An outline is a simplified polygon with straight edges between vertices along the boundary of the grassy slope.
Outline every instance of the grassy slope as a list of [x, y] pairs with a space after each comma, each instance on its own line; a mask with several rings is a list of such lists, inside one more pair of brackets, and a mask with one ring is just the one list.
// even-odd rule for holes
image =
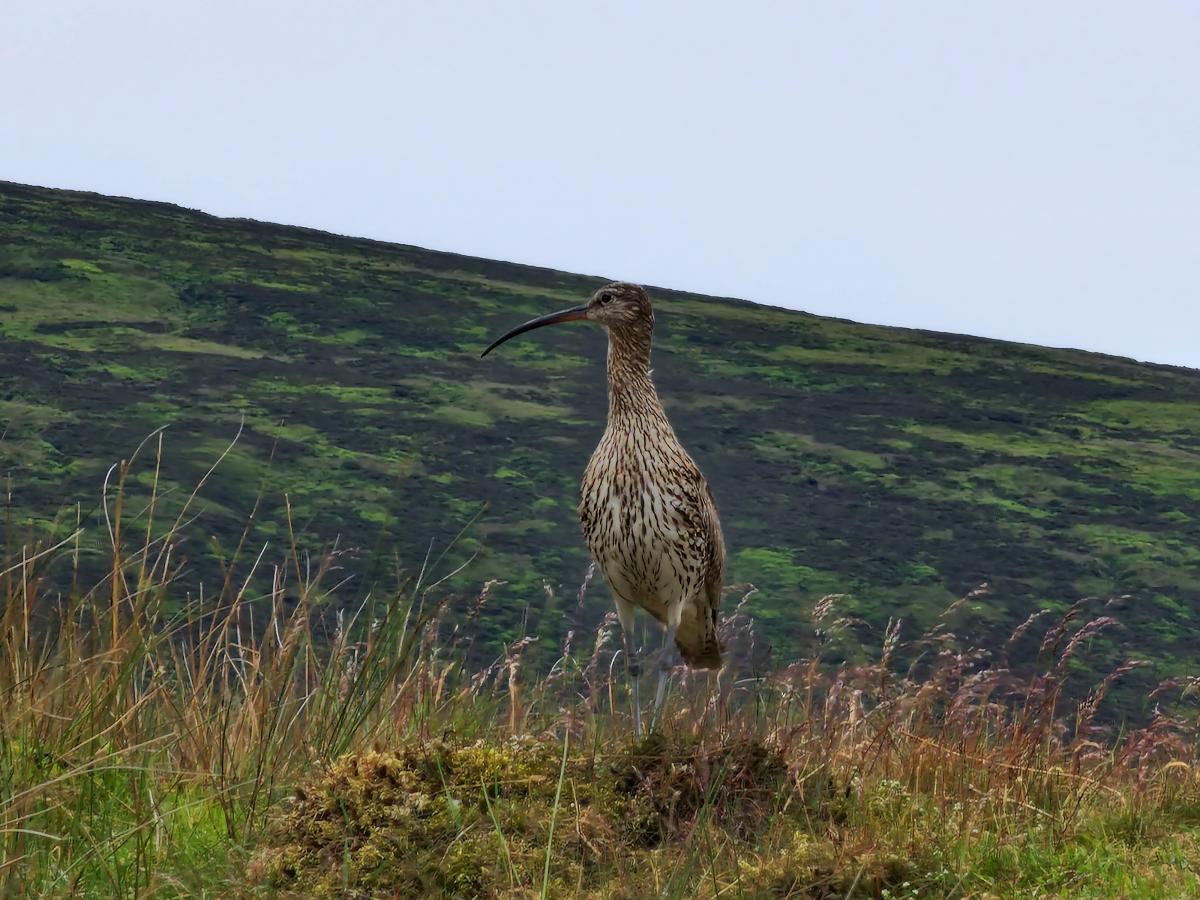
[[[603, 340], [584, 326], [539, 333], [478, 361], [484, 339], [533, 314], [581, 301], [597, 279], [245, 221], [222, 220], [174, 207], [3, 184], [0, 191], [0, 466], [11, 475], [16, 517], [46, 518], [76, 496], [94, 525], [103, 472], [157, 426], [170, 423], [163, 483], [186, 494], [245, 418], [247, 431], [206, 493], [205, 535], [235, 543], [260, 480], [267, 478], [259, 538], [283, 540], [280, 493], [289, 492], [297, 531], [311, 539], [337, 531], [367, 561], [377, 546], [418, 561], [431, 538], [449, 539], [483, 501], [490, 509], [454, 552], [481, 552], [467, 579], [505, 578], [486, 620], [497, 640], [518, 634], [529, 602], [539, 611], [528, 628], [559, 634], [565, 608], [542, 602], [541, 579], [572, 588], [587, 566], [574, 515], [577, 478], [604, 422]], [[1001, 638], [1037, 607], [1062, 608], [1081, 595], [1130, 594], [1117, 614], [1126, 628], [1097, 639], [1090, 656], [1103, 667], [1131, 654], [1156, 659], [1141, 684], [1189, 669], [1200, 591], [1200, 373], [1077, 352], [862, 325], [732, 301], [655, 290], [659, 321], [655, 376], [681, 436], [708, 474], [719, 502], [732, 555], [729, 579], [759, 586], [753, 613], [782, 658], [803, 651], [811, 600], [834, 590], [854, 593], [854, 610], [878, 631], [892, 614], [921, 629], [952, 599], [985, 580], [992, 586], [969, 627]], [[583, 625], [596, 621], [608, 604], [594, 592]]]
[[[0, 575], [0, 895], [17, 897], [781, 897], [812, 898], [1200, 897], [1200, 804], [1196, 680], [1161, 695], [1165, 714], [1113, 737], [1092, 725], [1097, 694], [1072, 710], [1061, 696], [1070, 661], [1101, 623], [1049, 622], [1048, 641], [1058, 646], [1045, 671], [1023, 678], [1004, 668], [980, 668], [978, 650], [938, 629], [917, 642], [939, 652], [929, 670], [914, 678], [893, 674], [894, 633], [861, 664], [836, 664], [846, 629], [834, 599], [818, 605], [817, 658], [755, 678], [681, 678], [654, 735], [632, 742], [620, 671], [608, 665], [616, 624], [572, 645], [549, 675], [523, 661], [521, 648], [481, 671], [464, 666], [473, 630], [450, 631], [438, 594], [388, 593], [328, 634], [319, 606], [358, 606], [361, 589], [338, 581], [335, 556], [274, 551], [265, 562], [279, 574], [268, 597], [253, 603], [245, 577], [257, 554], [237, 558], [225, 587], [172, 610], [174, 531], [149, 544], [133, 539], [160, 507], [113, 515], [113, 531], [129, 536], [106, 554], [115, 579], [68, 603], [58, 603], [45, 571], [74, 564], [70, 546]], [[749, 620], [740, 612], [724, 624], [731, 645], [753, 640]]]

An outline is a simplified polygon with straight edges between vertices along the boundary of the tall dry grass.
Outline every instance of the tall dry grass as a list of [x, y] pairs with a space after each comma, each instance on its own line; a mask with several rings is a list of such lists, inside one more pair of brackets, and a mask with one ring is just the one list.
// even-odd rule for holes
[[[89, 536], [68, 524], [38, 534], [8, 519], [0, 575], [0, 893], [38, 895], [198, 894], [250, 890], [245, 867], [295, 788], [348, 753], [413, 746], [435, 739], [503, 741], [517, 734], [565, 743], [551, 826], [558, 821], [567, 753], [617, 757], [629, 747], [629, 720], [613, 615], [593, 634], [542, 635], [562, 648], [558, 660], [544, 673], [527, 664], [533, 634], [511, 644], [489, 665], [467, 667], [496, 582], [453, 605], [429, 571], [397, 576], [389, 591], [360, 589], [337, 545], [309, 554], [292, 536], [281, 550], [255, 544], [252, 524], [223, 560], [221, 583], [211, 590], [192, 584], [182, 551], [206, 478], [169, 514], [156, 477], [134, 490], [134, 469], [160, 472], [164, 439], [157, 433], [104, 482], [104, 565], [88, 561]], [[929, 632], [906, 642], [899, 620], [887, 628], [874, 663], [836, 663], [855, 633], [832, 595], [811, 609], [814, 651], [808, 659], [760, 672], [748, 586], [723, 622], [723, 638], [737, 664], [718, 676], [679, 675], [662, 724], [669, 765], [645, 784], [671, 770], [672, 805], [662, 807], [664, 842], [643, 858], [596, 838], [578, 878], [664, 893], [735, 894], [756, 885], [777, 893], [894, 894], [907, 882], [931, 894], [979, 893], [1044, 864], [1048, 884], [1063, 884], [1060, 855], [1082, 836], [1100, 831], [1112, 857], [1200, 822], [1193, 681], [1162, 684], [1149, 722], [1133, 729], [1101, 724], [1102, 703], [1113, 683], [1140, 663], [1127, 661], [1079, 700], [1067, 701], [1072, 661], [1113, 618], [1082, 600], [1050, 624], [1036, 614], [1016, 630], [1010, 645], [1042, 630], [1038, 664], [1012, 665], [1005, 648], [975, 648], [950, 631], [954, 615], [981, 597], [966, 596]], [[753, 827], [719, 828], [722, 771], [706, 764], [737, 744], [765, 747], [786, 766], [789, 786], [759, 800]], [[536, 871], [521, 871], [509, 854], [504, 869], [513, 892], [545, 888], [558, 861], [545, 854]], [[1175, 845], [1179, 859], [1144, 876], [1160, 880], [1193, 858]], [[590, 574], [575, 602], [586, 604]]]
[[[250, 549], [251, 527], [223, 563], [223, 577], [215, 590], [187, 583], [189, 569], [180, 552], [200, 494], [212, 470], [167, 521], [159, 488], [162, 434], [151, 445], [154, 477], [147, 496], [135, 500], [127, 485], [140, 453], [110, 470], [104, 486], [105, 557], [102, 576], [86, 583], [88, 541], [79, 527], [56, 539], [18, 528], [9, 516], [0, 576], [0, 840], [0, 884], [6, 891], [131, 893], [150, 885], [192, 888], [181, 881], [192, 864], [210, 874], [254, 841], [273, 802], [314, 767], [366, 742], [399, 740], [420, 729], [449, 701], [444, 682], [451, 666], [437, 661], [424, 637], [445, 600], [416, 578], [383, 595], [372, 593], [343, 608], [346, 592], [337, 546], [309, 555], [294, 540], [272, 560], [265, 547]], [[179, 851], [191, 859], [175, 857], [175, 874], [164, 873], [162, 863]]]

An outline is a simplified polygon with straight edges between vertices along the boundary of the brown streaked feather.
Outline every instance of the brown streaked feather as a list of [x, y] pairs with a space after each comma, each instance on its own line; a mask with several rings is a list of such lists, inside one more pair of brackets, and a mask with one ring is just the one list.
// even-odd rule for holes
[[640, 286], [616, 284], [603, 289], [628, 296], [628, 317], [613, 317], [609, 324], [609, 418], [607, 427], [585, 471], [581, 487], [580, 518], [589, 547], [613, 593], [666, 624], [674, 606], [680, 616], [675, 642], [685, 662], [696, 668], [720, 668], [722, 658], [717, 629], [724, 574], [725, 551], [716, 505], [704, 476], [679, 441], [658, 398], [649, 370], [653, 316], [648, 299]]

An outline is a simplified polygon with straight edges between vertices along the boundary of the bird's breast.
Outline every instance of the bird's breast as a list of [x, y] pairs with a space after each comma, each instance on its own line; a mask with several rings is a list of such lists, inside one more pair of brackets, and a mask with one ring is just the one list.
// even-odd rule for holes
[[695, 518], [695, 468], [686, 454], [676, 458], [669, 447], [651, 447], [636, 434], [615, 435], [606, 431], [586, 470], [581, 487], [580, 518], [588, 545], [611, 587], [630, 601], [646, 607], [657, 616], [656, 607], [672, 602], [690, 591], [699, 576], [700, 562], [691, 525]]

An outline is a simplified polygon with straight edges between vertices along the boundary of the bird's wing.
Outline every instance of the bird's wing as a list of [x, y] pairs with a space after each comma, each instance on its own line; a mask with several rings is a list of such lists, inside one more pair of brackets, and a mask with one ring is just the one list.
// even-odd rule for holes
[[716, 503], [709, 486], [705, 480], [704, 485], [704, 509], [702, 514], [705, 521], [706, 542], [710, 550], [705, 571], [705, 586], [713, 611], [714, 619], [719, 611], [720, 601], [724, 586], [725, 554], [725, 546]]
[[700, 579], [707, 594], [711, 594], [715, 584], [718, 599], [723, 580], [725, 556], [723, 538], [716, 505], [710, 487], [699, 469], [689, 457], [684, 457], [666, 480], [666, 490], [678, 524], [678, 530], [693, 564], [699, 569]]
[[706, 480], [692, 462], [686, 476], [671, 486], [679, 493], [677, 511], [683, 523], [681, 531], [686, 537], [690, 567], [698, 576], [684, 601], [691, 608], [686, 610], [676, 640], [682, 655], [689, 664], [698, 668], [718, 668], [721, 664], [721, 649], [717, 636], [720, 602], [723, 588], [725, 553], [722, 533], [715, 501]]

